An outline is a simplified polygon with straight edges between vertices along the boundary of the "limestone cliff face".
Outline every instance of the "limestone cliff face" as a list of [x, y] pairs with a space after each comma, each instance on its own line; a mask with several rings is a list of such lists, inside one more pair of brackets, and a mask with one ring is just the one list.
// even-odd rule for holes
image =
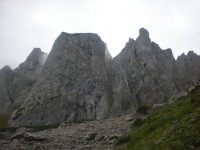
[[[29, 83], [34, 83], [28, 91], [25, 97], [21, 97], [21, 100], [25, 101], [23, 105], [13, 112], [9, 125], [14, 126], [46, 125], [72, 122], [78, 122], [86, 120], [92, 120], [123, 115], [135, 111], [137, 107], [144, 104], [149, 105], [168, 102], [172, 96], [191, 87], [199, 79], [200, 69], [200, 57], [193, 52], [189, 52], [187, 56], [182, 55], [175, 61], [171, 49], [162, 50], [156, 42], [152, 42], [146, 29], [141, 28], [139, 32], [139, 37], [135, 40], [130, 38], [123, 49], [113, 60], [105, 44], [97, 34], [87, 33], [73, 34], [63, 33], [57, 38], [47, 59], [43, 67], [39, 67], [39, 69], [33, 69], [36, 63], [32, 63], [32, 59], [27, 58], [27, 63], [21, 65], [16, 71], [23, 72], [24, 67], [32, 68], [37, 75], [40, 71], [38, 79], [33, 75], [33, 71], [29, 72], [25, 68], [26, 76], [24, 79], [28, 78]], [[9, 87], [7, 84], [12, 78], [13, 71], [7, 68], [6, 74], [9, 74], [8, 78], [8, 82], [4, 82], [0, 81], [0, 84], [4, 84]], [[5, 101], [12, 101], [9, 97]], [[24, 82], [22, 79], [17, 82]]]
[[0, 114], [8, 114], [12, 113], [13, 109], [13, 106], [14, 100], [12, 96], [12, 85], [13, 77], [14, 73], [13, 72], [9, 66], [7, 66], [3, 67], [0, 71]]
[[77, 122], [85, 120], [90, 120], [99, 119], [107, 116], [108, 106], [108, 76], [106, 70], [105, 45], [98, 35], [94, 34], [74, 34], [62, 33], [56, 40], [44, 66], [42, 72], [42, 76], [38, 80], [28, 97], [26, 103], [16, 111], [14, 113], [11, 122], [11, 126], [26, 125], [32, 125], [55, 124], [62, 122]]
[[113, 97], [113, 101], [111, 114], [122, 113], [129, 111], [133, 111], [136, 106], [145, 104], [150, 105], [156, 103], [162, 103], [168, 99], [172, 94], [178, 92], [174, 83], [174, 79], [176, 70], [175, 61], [171, 49], [161, 50], [159, 46], [155, 43], [150, 40], [148, 31], [141, 27], [139, 36], [136, 40], [130, 39], [120, 54], [114, 58], [113, 63], [114, 72]]
[[176, 65], [178, 69], [177, 86], [179, 91], [181, 91], [187, 89], [188, 89], [196, 83], [200, 78], [200, 56], [194, 53], [193, 51], [189, 51], [187, 55], [183, 54], [177, 58]]
[[24, 101], [24, 100], [33, 86], [41, 71], [41, 69], [47, 57], [47, 54], [42, 52], [39, 48], [35, 48], [24, 62], [20, 64], [17, 68], [13, 70], [8, 66], [6, 66], [0, 70], [0, 103], [1, 105], [0, 114], [9, 114], [13, 112], [13, 110], [21, 106]]

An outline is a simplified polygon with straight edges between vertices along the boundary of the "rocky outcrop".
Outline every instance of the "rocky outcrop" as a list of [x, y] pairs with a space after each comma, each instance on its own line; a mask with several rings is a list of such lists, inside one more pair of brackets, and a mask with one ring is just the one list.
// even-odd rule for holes
[[14, 73], [9, 66], [7, 66], [3, 67], [0, 71], [0, 114], [8, 114], [12, 113], [13, 109], [14, 99], [13, 100], [12, 89], [12, 84]]
[[141, 27], [139, 36], [136, 40], [130, 39], [120, 54], [114, 58], [113, 63], [114, 72], [113, 97], [113, 104], [111, 104], [112, 111], [111, 114], [119, 113], [119, 115], [123, 113], [129, 111], [133, 111], [135, 107], [146, 104], [149, 105], [157, 103], [161, 103], [166, 102], [169, 97], [173, 94], [177, 92], [177, 90], [174, 82], [176, 74], [175, 60], [172, 53], [171, 49], [163, 50], [155, 43], [150, 40], [148, 31]]
[[0, 110], [0, 114], [9, 114], [13, 112], [13, 110], [14, 110], [20, 106], [21, 106], [24, 101], [24, 100], [33, 86], [39, 75], [41, 71], [43, 65], [47, 57], [47, 54], [42, 52], [39, 48], [35, 48], [31, 53], [26, 60], [15, 69], [13, 70], [8, 66], [6, 66], [0, 70], [0, 105], [1, 109]]
[[177, 83], [177, 87], [179, 91], [186, 90], [186, 89], [188, 90], [197, 83], [197, 82], [200, 78], [200, 56], [196, 54], [192, 51], [189, 51], [187, 55], [183, 54], [177, 58], [176, 64], [178, 72]]
[[[199, 69], [200, 65], [199, 60], [199, 56], [190, 51], [187, 56], [182, 55], [176, 61], [173, 56], [171, 49], [162, 50], [156, 42], [152, 42], [146, 29], [141, 28], [139, 32], [139, 36], [136, 40], [130, 39], [119, 55], [112, 59], [106, 45], [97, 34], [87, 33], [73, 34], [63, 33], [57, 38], [47, 59], [41, 71], [41, 75], [34, 84], [26, 97], [22, 98], [25, 103], [13, 113], [10, 122], [10, 126], [21, 126], [44, 125], [56, 124], [74, 122], [81, 122], [85, 120], [93, 120], [122, 115], [133, 112], [141, 105], [150, 105], [169, 102], [170, 97], [191, 87], [199, 78]], [[26, 66], [32, 66], [31, 62]], [[23, 65], [18, 69], [23, 68]]]
[[107, 117], [108, 111], [108, 83], [109, 85], [108, 76], [106, 70], [106, 63], [105, 50], [106, 48], [104, 43], [97, 34], [69, 34], [63, 32], [56, 40], [44, 66], [42, 72], [42, 76], [38, 80], [28, 97], [25, 104], [16, 111], [13, 114], [11, 121], [11, 126], [30, 125], [40, 125], [57, 124], [63, 122], [79, 122], [85, 120], [93, 120]]

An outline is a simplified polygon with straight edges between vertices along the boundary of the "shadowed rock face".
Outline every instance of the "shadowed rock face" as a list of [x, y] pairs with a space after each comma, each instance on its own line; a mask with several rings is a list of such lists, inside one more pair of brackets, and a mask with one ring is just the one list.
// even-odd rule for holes
[[[140, 105], [150, 105], [167, 102], [171, 96], [185, 90], [193, 85], [199, 78], [200, 69], [199, 56], [190, 51], [187, 56], [183, 55], [179, 57], [176, 62], [173, 56], [171, 49], [162, 50], [155, 42], [152, 42], [146, 29], [142, 28], [139, 31], [140, 35], [136, 40], [130, 39], [123, 49], [120, 54], [113, 59], [112, 58], [105, 44], [97, 34], [86, 33], [80, 34], [73, 34], [63, 33], [57, 38], [47, 59], [41, 71], [40, 75], [28, 93], [26, 98], [23, 98], [24, 104], [13, 113], [10, 122], [10, 126], [21, 126], [58, 124], [62, 122], [79, 122], [85, 120], [93, 120], [126, 114], [134, 111]], [[24, 66], [34, 67], [33, 63], [28, 63]], [[23, 64], [19, 69], [23, 70]]]
[[35, 48], [31, 53], [26, 60], [26, 61], [19, 65], [16, 69], [12, 70], [9, 66], [6, 66], [0, 70], [0, 103], [1, 105], [0, 114], [8, 114], [12, 113], [12, 111], [20, 106], [21, 106], [24, 101], [24, 100], [33, 86], [41, 71], [41, 69], [47, 57], [47, 54], [43, 53], [39, 48]]

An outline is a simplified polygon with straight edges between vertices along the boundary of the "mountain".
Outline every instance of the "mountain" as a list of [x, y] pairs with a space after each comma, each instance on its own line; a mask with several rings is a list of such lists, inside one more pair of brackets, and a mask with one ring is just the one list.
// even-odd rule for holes
[[175, 93], [177, 93], [176, 84], [175, 86], [176, 69], [175, 60], [172, 53], [171, 49], [163, 50], [155, 43], [149, 38], [149, 34], [147, 30], [141, 27], [139, 36], [136, 40], [130, 39], [119, 55], [116, 56], [113, 61], [114, 74], [113, 87], [113, 110], [113, 114], [119, 113], [120, 114], [128, 110], [133, 111], [133, 108], [143, 104], [151, 105], [151, 104], [167, 102], [168, 98]]
[[71, 34], [62, 32], [56, 40], [46, 61], [41, 69], [37, 78], [25, 97], [21, 99], [24, 103], [14, 111], [10, 120], [10, 126], [25, 126], [48, 125], [73, 122], [81, 122], [85, 120], [96, 120], [123, 115], [135, 112], [138, 107], [146, 105], [150, 106], [154, 104], [166, 103], [170, 102], [173, 98], [179, 97], [185, 91], [189, 91], [196, 83], [199, 79], [200, 69], [200, 56], [191, 51], [186, 55], [182, 55], [175, 60], [171, 49], [162, 50], [157, 43], [150, 41], [149, 32], [142, 27], [139, 31], [139, 37], [135, 40], [130, 38], [119, 55], [112, 59], [106, 45], [97, 34], [87, 33], [81, 33]]
[[105, 54], [105, 50], [106, 48], [104, 43], [97, 34], [69, 34], [63, 32], [56, 40], [43, 68], [41, 77], [40, 77], [30, 93], [24, 105], [15, 111], [11, 120], [11, 126], [29, 125], [57, 124], [63, 122], [79, 122], [85, 120], [93, 120], [107, 117], [108, 111], [108, 101], [109, 91], [108, 86], [109, 82], [107, 72], [107, 60], [109, 59]]
[[12, 111], [20, 107], [24, 101], [24, 100], [33, 86], [39, 76], [40, 73], [43, 65], [47, 57], [47, 54], [42, 52], [40, 48], [34, 48], [31, 53], [24, 62], [20, 64], [17, 68], [13, 70], [8, 66], [3, 67], [0, 71], [0, 114], [8, 114], [12, 113]]
[[177, 58], [176, 65], [178, 69], [179, 74], [178, 79], [179, 83], [178, 84], [178, 88], [180, 92], [183, 89], [188, 89], [196, 83], [200, 78], [200, 71], [199, 73], [200, 67], [200, 56], [199, 56], [192, 51], [189, 51], [187, 55], [183, 54]]
[[3, 114], [8, 114], [12, 113], [13, 109], [13, 103], [14, 103], [11, 93], [11, 87], [12, 89], [11, 81], [12, 83], [14, 73], [13, 72], [9, 66], [7, 66], [3, 67], [0, 71], [0, 98], [1, 96], [0, 101], [0, 113]]

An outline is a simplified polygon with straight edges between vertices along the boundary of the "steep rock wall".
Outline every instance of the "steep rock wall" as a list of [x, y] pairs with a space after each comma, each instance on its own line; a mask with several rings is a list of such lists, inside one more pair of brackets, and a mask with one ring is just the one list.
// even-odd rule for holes
[[56, 40], [44, 66], [42, 72], [42, 76], [38, 80], [28, 97], [25, 104], [13, 114], [11, 125], [16, 126], [23, 124], [24, 125], [32, 125], [55, 124], [62, 122], [77, 122], [87, 120], [101, 119], [107, 116], [108, 106], [108, 83], [109, 85], [108, 76], [106, 70], [105, 45], [104, 43], [97, 34], [74, 34], [62, 33]]

